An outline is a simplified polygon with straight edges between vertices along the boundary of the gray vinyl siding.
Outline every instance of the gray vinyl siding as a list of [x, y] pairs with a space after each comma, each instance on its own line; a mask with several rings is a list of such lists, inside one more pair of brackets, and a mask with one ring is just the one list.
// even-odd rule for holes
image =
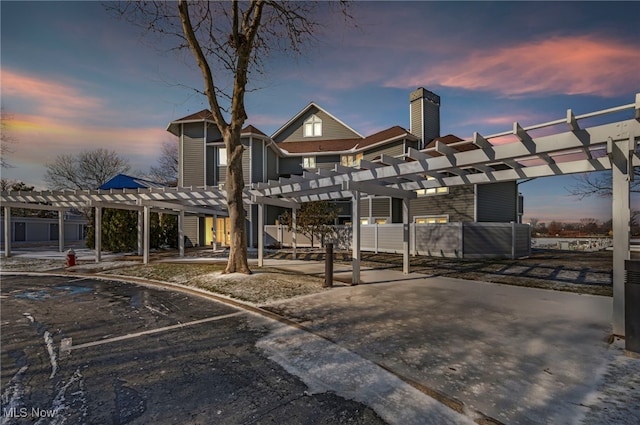
[[517, 198], [518, 190], [516, 182], [503, 182], [499, 183], [477, 185], [477, 222], [506, 222], [517, 221]]
[[243, 180], [245, 184], [246, 185], [250, 183], [250, 168], [251, 170], [250, 152], [249, 147], [245, 145], [245, 149], [243, 150], [242, 157], [242, 162]]
[[406, 140], [405, 143], [406, 148], [405, 152], [409, 150], [407, 149], [410, 147], [415, 149], [419, 149], [419, 142], [417, 141], [412, 141]]
[[187, 137], [191, 139], [204, 139], [204, 125], [201, 121], [196, 123], [188, 123], [183, 125], [183, 129], [185, 138]]
[[222, 139], [222, 135], [214, 124], [208, 124], [207, 129], [207, 142], [214, 142], [221, 141]]
[[[334, 119], [324, 112], [314, 107], [312, 107], [304, 114], [294, 121], [274, 139], [277, 142], [305, 141], [314, 140], [325, 140], [344, 139], [359, 138], [360, 136], [338, 121]], [[304, 137], [303, 132], [303, 124], [313, 113], [322, 120], [322, 136], [314, 137]]]
[[185, 135], [183, 136], [182, 149], [183, 179], [181, 183], [182, 186], [201, 186], [205, 184], [204, 167], [204, 150], [203, 131], [200, 132], [200, 138], [194, 138], [186, 134], [186, 125], [185, 128]]
[[252, 173], [251, 182], [254, 183], [263, 181], [264, 177], [263, 175], [264, 155], [263, 156], [264, 148], [264, 143], [260, 140], [253, 139], [252, 146], [251, 145], [252, 153], [252, 165], [251, 163]]
[[206, 185], [216, 185], [216, 176], [214, 175], [215, 163], [216, 165], [215, 158], [214, 147], [210, 146], [205, 147], [206, 153]]
[[422, 125], [423, 127], [421, 112], [421, 100], [419, 99], [410, 103], [410, 132], [419, 138], [422, 138]]
[[439, 106], [438, 106], [427, 100], [424, 100], [425, 111], [424, 126], [424, 132], [425, 144], [436, 138], [440, 136], [440, 125]]
[[365, 199], [361, 199], [360, 202], [360, 214], [361, 218], [371, 217], [370, 216], [370, 200], [371, 199], [367, 198]]
[[376, 217], [380, 218], [391, 217], [391, 199], [387, 197], [376, 197], [371, 199], [371, 217]]
[[272, 180], [277, 180], [279, 176], [278, 163], [278, 158], [273, 149], [267, 148], [267, 179]]
[[227, 167], [225, 166], [216, 166], [217, 176], [216, 175], [218, 185], [226, 182], [227, 172]]
[[199, 245], [199, 238], [198, 229], [199, 227], [198, 222], [199, 218], [195, 216], [186, 216], [184, 220], [184, 224], [185, 246], [188, 247], [195, 246]]
[[[316, 165], [317, 169], [327, 169], [331, 170], [334, 169], [335, 165], [340, 163], [341, 159], [340, 160], [340, 155], [331, 155], [327, 156], [316, 156]], [[299, 161], [302, 161], [301, 157]]]
[[442, 195], [422, 196], [410, 201], [410, 212], [411, 222], [416, 216], [435, 215], [443, 215], [448, 214], [450, 222], [469, 222], [474, 220], [474, 186], [450, 187], [450, 193], [446, 195]]
[[302, 157], [288, 157], [286, 158], [280, 158], [279, 162], [280, 166], [280, 171], [279, 169], [281, 175], [301, 175], [303, 170], [302, 167]]
[[363, 155], [363, 160], [371, 161], [384, 154], [396, 157], [403, 155], [404, 153], [403, 141], [401, 140], [396, 142], [372, 149], [365, 151]]

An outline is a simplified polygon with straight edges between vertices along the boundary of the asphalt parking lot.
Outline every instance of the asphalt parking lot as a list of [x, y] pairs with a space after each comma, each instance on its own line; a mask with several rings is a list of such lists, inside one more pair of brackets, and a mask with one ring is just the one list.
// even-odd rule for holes
[[54, 276], [2, 276], [1, 340], [2, 344], [2, 423], [132, 424], [284, 424], [320, 423], [379, 424], [385, 423], [373, 410], [356, 401], [347, 400], [330, 392], [310, 393], [306, 384], [272, 360], [256, 344], [279, 325], [272, 321], [211, 300], [178, 292], [107, 280]]

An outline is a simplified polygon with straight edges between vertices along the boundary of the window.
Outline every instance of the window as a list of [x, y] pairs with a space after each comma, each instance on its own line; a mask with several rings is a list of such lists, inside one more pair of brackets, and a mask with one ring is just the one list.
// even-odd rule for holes
[[415, 191], [419, 197], [420, 196], [439, 195], [450, 193], [449, 192], [449, 188], [447, 187], [438, 187], [436, 188], [419, 189]]
[[313, 137], [322, 136], [322, 120], [314, 114], [306, 120], [304, 122], [304, 126], [303, 133], [304, 137]]
[[414, 222], [417, 224], [445, 224], [449, 222], [449, 218], [448, 215], [442, 215], [440, 216], [426, 216], [414, 217]]
[[360, 162], [363, 158], [363, 153], [359, 153], [357, 154], [342, 155], [341, 158], [341, 163], [343, 166], [352, 167], [358, 167], [360, 166]]
[[226, 166], [227, 164], [227, 155], [226, 148], [218, 148], [217, 151], [217, 156], [218, 160], [217, 162], [219, 166]]
[[316, 168], [316, 163], [315, 159], [317, 159], [313, 156], [308, 156], [310, 157], [303, 157], [303, 168], [308, 169], [312, 168]]
[[360, 220], [360, 224], [363, 225], [368, 225], [369, 223], [369, 219], [367, 218], [361, 218]]
[[387, 219], [385, 218], [378, 218], [374, 219], [375, 224], [387, 224]]

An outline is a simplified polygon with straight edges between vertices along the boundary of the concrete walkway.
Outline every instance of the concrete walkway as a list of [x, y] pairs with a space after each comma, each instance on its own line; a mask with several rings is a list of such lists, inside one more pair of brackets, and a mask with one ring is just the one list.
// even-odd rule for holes
[[[339, 345], [390, 370], [443, 401], [464, 406], [465, 412], [474, 419], [485, 416], [507, 424], [571, 423], [606, 424], [640, 424], [640, 361], [623, 356], [623, 341], [608, 342], [611, 332], [612, 298], [420, 275], [363, 268], [362, 273], [363, 285], [337, 287], [331, 291], [271, 305], [265, 307], [293, 319]], [[265, 265], [310, 274], [322, 274], [324, 265], [318, 262], [265, 260]], [[336, 278], [349, 278], [348, 266], [336, 264]]]

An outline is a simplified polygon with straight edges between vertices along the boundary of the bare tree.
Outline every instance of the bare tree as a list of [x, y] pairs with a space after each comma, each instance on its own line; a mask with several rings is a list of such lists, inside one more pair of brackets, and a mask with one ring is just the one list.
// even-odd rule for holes
[[177, 186], [179, 161], [179, 147], [177, 142], [173, 141], [163, 143], [160, 156], [157, 161], [158, 165], [156, 166], [151, 166], [149, 172], [149, 178], [154, 181], [170, 186]]
[[21, 181], [14, 180], [2, 178], [0, 180], [0, 191], [34, 191], [34, 186], [29, 186]]
[[[244, 182], [242, 168], [242, 157], [243, 147], [240, 140], [241, 130], [246, 119], [245, 100], [250, 74], [263, 72], [266, 58], [277, 52], [284, 52], [290, 55], [301, 53], [306, 42], [312, 39], [318, 25], [312, 18], [320, 2], [285, 2], [270, 0], [190, 2], [179, 0], [176, 9], [172, 2], [127, 2], [112, 9], [129, 21], [140, 26], [148, 33], [174, 36], [178, 42], [176, 50], [187, 48], [193, 55], [204, 82], [203, 93], [207, 99], [213, 119], [224, 141], [228, 159], [226, 184], [227, 203], [231, 225], [230, 232], [231, 237], [229, 258], [225, 272], [251, 273], [247, 259], [247, 235], [243, 202]], [[343, 5], [341, 11], [348, 16]]]
[[54, 162], [46, 165], [46, 174], [45, 179], [50, 189], [54, 190], [73, 189], [83, 190], [90, 189], [96, 189], [113, 177], [118, 174], [127, 172], [130, 168], [129, 161], [119, 156], [116, 152], [100, 148], [100, 149], [89, 151], [83, 151], [75, 155], [66, 154], [60, 155], [56, 158]]
[[[572, 195], [582, 199], [590, 196], [594, 196], [607, 198], [612, 196], [612, 176], [611, 171], [605, 171], [601, 172], [596, 172], [580, 174], [574, 176], [575, 184], [565, 189]], [[634, 167], [633, 173], [635, 179], [631, 182], [630, 191], [640, 193], [640, 167]]]
[[530, 218], [529, 221], [530, 226], [532, 234], [534, 234], [537, 228], [539, 221], [539, 219], [537, 218]]
[[[311, 247], [314, 248], [314, 237], [317, 236], [323, 247], [326, 238], [335, 234], [335, 221], [338, 217], [338, 209], [336, 205], [327, 201], [304, 202], [297, 214], [297, 220], [296, 225], [299, 232], [307, 236], [311, 239]], [[293, 227], [293, 222], [292, 217], [288, 210], [281, 215], [281, 220], [282, 224], [287, 226], [290, 232]]]

